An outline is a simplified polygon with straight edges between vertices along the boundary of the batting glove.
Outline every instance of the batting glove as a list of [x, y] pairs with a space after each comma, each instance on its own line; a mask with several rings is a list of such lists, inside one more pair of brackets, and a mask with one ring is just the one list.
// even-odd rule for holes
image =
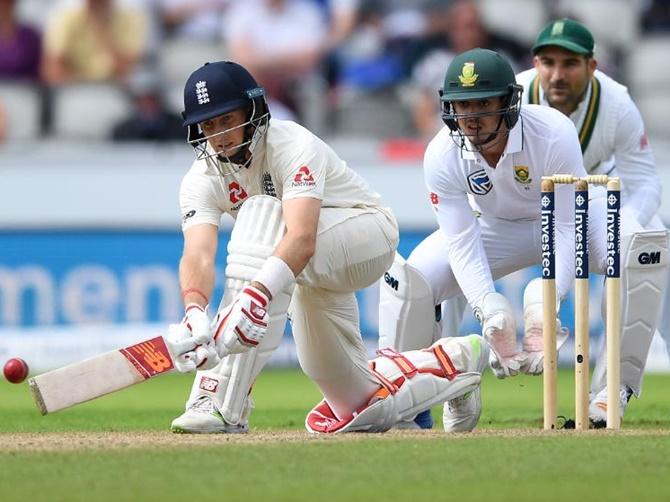
[[258, 345], [264, 337], [267, 329], [269, 299], [263, 292], [252, 286], [246, 286], [238, 295], [231, 304], [219, 312], [215, 321], [214, 341], [219, 357], [223, 358], [229, 354], [244, 352]]
[[212, 338], [211, 324], [206, 309], [197, 304], [193, 303], [186, 306], [184, 318], [180, 324], [174, 324], [169, 326], [166, 343], [173, 359], [176, 369], [181, 372], [191, 372], [198, 370], [208, 369], [216, 365], [219, 360]]

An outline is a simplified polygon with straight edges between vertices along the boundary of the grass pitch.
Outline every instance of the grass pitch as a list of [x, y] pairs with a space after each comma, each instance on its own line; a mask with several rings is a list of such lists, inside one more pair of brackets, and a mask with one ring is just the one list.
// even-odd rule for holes
[[[585, 500], [670, 500], [670, 486], [666, 480], [670, 467], [670, 375], [647, 375], [643, 399], [631, 401], [622, 431], [566, 431], [542, 432], [542, 379], [522, 376], [500, 381], [487, 374], [483, 383], [483, 414], [476, 433], [447, 436], [440, 429], [440, 409], [434, 410], [437, 428], [429, 432], [375, 435], [355, 434], [330, 437], [311, 437], [303, 430], [304, 413], [321, 398], [315, 387], [297, 370], [270, 370], [261, 375], [253, 392], [257, 407], [252, 416], [252, 431], [249, 435], [186, 436], [167, 433], [170, 420], [179, 413], [190, 388], [189, 376], [168, 376], [47, 417], [41, 417], [32, 403], [27, 385], [0, 384], [0, 500], [117, 500], [192, 500], [202, 497], [220, 500], [399, 500], [410, 497], [414, 500], [555, 500], [569, 497]], [[565, 371], [559, 377], [559, 413], [573, 416], [572, 373]]]

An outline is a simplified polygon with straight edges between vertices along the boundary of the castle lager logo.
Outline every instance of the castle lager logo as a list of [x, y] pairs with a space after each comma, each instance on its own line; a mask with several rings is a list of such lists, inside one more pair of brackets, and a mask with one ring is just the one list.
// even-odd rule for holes
[[463, 87], [470, 87], [474, 86], [478, 78], [478, 74], [475, 73], [475, 62], [466, 62], [463, 66], [461, 75], [458, 77]]

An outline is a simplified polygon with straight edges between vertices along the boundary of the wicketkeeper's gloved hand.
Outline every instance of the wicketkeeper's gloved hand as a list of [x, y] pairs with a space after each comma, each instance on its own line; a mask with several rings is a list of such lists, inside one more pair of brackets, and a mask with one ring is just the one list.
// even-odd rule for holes
[[[539, 375], [543, 373], [544, 346], [543, 331], [543, 311], [541, 303], [535, 303], [527, 306], [524, 310], [524, 329], [523, 350], [526, 355], [526, 359], [522, 368], [525, 373], [533, 375]], [[564, 345], [569, 335], [569, 331], [567, 327], [562, 327], [560, 319], [556, 318], [556, 342], [557, 352]]]
[[267, 329], [268, 311], [269, 300], [266, 294], [255, 287], [249, 285], [244, 288], [233, 301], [232, 303], [218, 313], [214, 325], [214, 341], [218, 354], [222, 358], [229, 354], [244, 352], [258, 345], [264, 337]]
[[475, 313], [482, 324], [482, 334], [491, 347], [489, 362], [491, 368], [498, 379], [518, 374], [525, 360], [526, 355], [518, 350], [516, 339], [516, 324], [511, 306], [504, 296], [496, 292], [486, 294], [482, 302], [481, 309]]
[[208, 369], [218, 364], [219, 360], [212, 338], [211, 324], [206, 309], [196, 304], [188, 304], [185, 310], [185, 316], [180, 324], [173, 324], [168, 327], [168, 333], [165, 338], [168, 349], [173, 359], [176, 369], [181, 372], [190, 372]]

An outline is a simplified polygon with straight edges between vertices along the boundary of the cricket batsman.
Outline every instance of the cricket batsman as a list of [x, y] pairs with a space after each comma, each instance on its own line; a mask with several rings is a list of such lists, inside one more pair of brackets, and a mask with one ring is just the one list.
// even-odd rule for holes
[[[398, 227], [392, 212], [383, 206], [379, 196], [320, 139], [294, 122], [271, 119], [263, 90], [245, 68], [231, 61], [207, 63], [192, 73], [185, 85], [183, 118], [197, 158], [181, 183], [180, 198], [184, 244], [179, 273], [185, 309], [183, 322], [170, 326], [167, 343], [179, 372], [198, 370], [184, 413], [172, 422], [172, 431], [194, 433], [246, 433], [253, 404], [250, 395], [252, 384], [281, 340], [288, 312], [301, 367], [324, 394], [324, 399], [307, 415], [306, 426], [310, 432], [385, 431], [396, 422], [413, 418], [419, 411], [476, 390], [488, 356], [488, 344], [479, 336], [439, 340], [426, 349], [400, 353], [389, 348], [369, 362], [361, 337], [355, 291], [376, 282], [393, 262], [398, 239]], [[224, 297], [210, 318], [209, 311], [215, 276], [214, 268], [220, 219], [225, 213], [236, 219], [228, 246]]]
[[[657, 212], [660, 206], [662, 188], [641, 115], [625, 87], [597, 69], [597, 61], [594, 56], [594, 39], [589, 30], [579, 22], [566, 18], [550, 22], [540, 32], [533, 47], [534, 67], [519, 74], [516, 80], [525, 88], [524, 102], [554, 108], [570, 118], [578, 132], [584, 164], [589, 174], [604, 174], [620, 177], [622, 184], [622, 260], [625, 272], [622, 276], [621, 365], [620, 414], [622, 418], [631, 395], [640, 396], [644, 370], [650, 345], [657, 326], [661, 306], [668, 279], [668, 233]], [[607, 406], [606, 371], [606, 352], [601, 349], [593, 375], [589, 412], [590, 420], [597, 426], [605, 426]], [[537, 279], [528, 284], [524, 296], [524, 312], [526, 337], [542, 339], [541, 288]], [[670, 342], [670, 308], [666, 308], [661, 325], [665, 339]]]
[[[509, 300], [495, 290], [494, 280], [540, 262], [540, 183], [543, 176], [565, 174], [581, 177], [586, 176], [578, 137], [572, 121], [555, 109], [535, 105], [521, 106], [523, 88], [517, 83], [511, 65], [496, 52], [479, 48], [459, 54], [448, 67], [440, 96], [445, 126], [428, 145], [424, 159], [425, 180], [439, 228], [416, 247], [405, 262], [398, 254], [388, 274], [396, 280], [397, 288], [390, 287], [396, 281], [380, 281], [380, 345], [407, 350], [429, 345], [440, 336], [439, 317], [441, 302], [463, 294], [482, 325], [483, 336], [490, 344], [490, 367], [499, 378], [515, 375], [522, 371], [539, 372], [542, 366], [542, 352], [529, 352], [526, 347], [537, 340], [524, 340], [524, 350], [516, 344], [516, 322]], [[574, 269], [574, 235], [573, 190], [571, 186], [557, 185], [556, 192], [557, 295], [562, 300], [571, 286]], [[590, 193], [591, 223], [589, 227], [591, 261], [596, 272], [604, 273], [606, 260], [605, 231], [605, 192], [594, 186]], [[445, 403], [443, 417], [444, 430], [457, 432], [473, 430], [479, 418], [482, 400], [478, 390]], [[568, 334], [557, 319], [557, 346], [565, 341]], [[415, 418], [416, 425], [426, 427], [432, 425], [424, 412]]]

